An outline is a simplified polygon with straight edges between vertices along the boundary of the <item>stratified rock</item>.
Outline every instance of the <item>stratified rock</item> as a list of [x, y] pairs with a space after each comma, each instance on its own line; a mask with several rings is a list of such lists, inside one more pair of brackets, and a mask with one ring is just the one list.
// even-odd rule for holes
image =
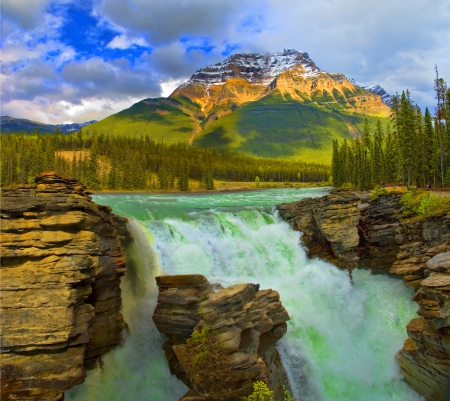
[[303, 232], [302, 240], [308, 248], [310, 256], [316, 256], [334, 263], [340, 267], [352, 269], [357, 266], [359, 258], [355, 252], [360, 240], [357, 228], [360, 218], [360, 213], [358, 206], [361, 202], [361, 198], [354, 193], [347, 191], [337, 191], [326, 196], [319, 198], [310, 198], [295, 202], [281, 204], [277, 206], [281, 216], [291, 224], [295, 229]]
[[[159, 289], [158, 304], [153, 315], [153, 319], [159, 331], [169, 337], [163, 346], [172, 372], [192, 389], [181, 400], [185, 401], [217, 399], [224, 400], [239, 400], [241, 396], [249, 395], [253, 389], [253, 383], [258, 380], [265, 380], [274, 391], [277, 400], [282, 398], [282, 385], [284, 378], [280, 357], [273, 345], [286, 333], [289, 316], [279, 300], [279, 294], [272, 290], [259, 290], [258, 284], [240, 284], [222, 289], [211, 285], [203, 275], [181, 275], [179, 276], [161, 276], [156, 278]], [[196, 345], [187, 342], [193, 332], [206, 329], [204, 339]]]
[[93, 203], [85, 188], [80, 182], [49, 172], [40, 175], [36, 180], [36, 184], [2, 190], [1, 207], [1, 319], [2, 333], [1, 356], [1, 400], [61, 400], [65, 390], [84, 381], [86, 374], [85, 368], [94, 367], [96, 359], [120, 342], [122, 332], [126, 326], [120, 313], [121, 304], [120, 279], [126, 269], [110, 208]]
[[[404, 219], [402, 215], [401, 194], [382, 195], [377, 200], [369, 200], [367, 195], [340, 190], [318, 199], [308, 199], [278, 206], [281, 216], [291, 223], [294, 229], [304, 232], [303, 240], [308, 247], [311, 256], [318, 256], [330, 261], [337, 261], [339, 266], [352, 269], [356, 262], [346, 255], [357, 254], [357, 266], [364, 268], [370, 268], [373, 273], [388, 273], [402, 276], [406, 285], [417, 288], [413, 299], [419, 304], [419, 318], [413, 319], [407, 328], [409, 338], [405, 342], [402, 350], [397, 355], [402, 373], [410, 386], [426, 397], [427, 401], [439, 401], [450, 400], [450, 218], [446, 212], [419, 219]], [[341, 230], [334, 230], [335, 222], [341, 222]], [[335, 233], [343, 233], [344, 240]]]

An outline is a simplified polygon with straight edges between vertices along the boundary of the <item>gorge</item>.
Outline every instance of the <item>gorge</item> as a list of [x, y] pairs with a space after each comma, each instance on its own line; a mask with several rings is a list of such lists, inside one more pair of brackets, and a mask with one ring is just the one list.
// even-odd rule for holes
[[[411, 299], [415, 291], [397, 279], [356, 268], [379, 256], [376, 265], [386, 272], [394, 254], [406, 255], [394, 266], [406, 273], [406, 280], [414, 285], [420, 274], [427, 275], [426, 269], [435, 270], [439, 279], [445, 274], [446, 265], [432, 256], [446, 254], [445, 244], [434, 243], [442, 239], [445, 243], [448, 233], [445, 218], [430, 220], [424, 228], [414, 220], [406, 233], [394, 219], [395, 196], [374, 203], [361, 195], [332, 193], [324, 198], [317, 198], [327, 194], [327, 189], [284, 189], [234, 193], [187, 195], [95, 195], [95, 203], [109, 205], [115, 213], [132, 218], [127, 225], [134, 239], [126, 248], [127, 274], [122, 279], [123, 316], [129, 327], [129, 332], [121, 346], [102, 356], [101, 368], [90, 370], [84, 383], [65, 392], [66, 400], [121, 400], [126, 399], [179, 400], [189, 389], [170, 373], [162, 346], [166, 338], [159, 334], [152, 320], [157, 294], [155, 276], [203, 274], [210, 282], [227, 287], [243, 283], [258, 283], [263, 288], [277, 290], [290, 317], [287, 334], [277, 344], [287, 375], [292, 395], [298, 400], [371, 400], [390, 399], [409, 401], [422, 399], [403, 380], [394, 357], [406, 339], [403, 357], [408, 360], [442, 358], [446, 343], [415, 319], [408, 327], [409, 341], [404, 327], [416, 316], [416, 305]], [[438, 289], [444, 303], [446, 295], [434, 281], [417, 296], [425, 319], [445, 325], [445, 316], [440, 316], [431, 297], [436, 297]], [[310, 205], [312, 220], [303, 209], [302, 215], [307, 223], [301, 235], [282, 220], [272, 205], [283, 203], [281, 213], [286, 218], [302, 205]], [[309, 258], [300, 241], [309, 246], [310, 256], [319, 255], [336, 263], [353, 263], [352, 280], [347, 272], [319, 259]], [[357, 230], [355, 239], [345, 223], [352, 223], [356, 217], [358, 224], [371, 234], [363, 247]], [[405, 377], [416, 374], [410, 362], [399, 361]], [[341, 216], [330, 225], [313, 226], [313, 222], [323, 222], [333, 216]], [[416, 240], [421, 229], [430, 242], [418, 244]], [[371, 224], [384, 216], [391, 219], [387, 224]], [[441, 344], [441, 348], [424, 348], [431, 352], [420, 353], [425, 345]], [[356, 216], [363, 215], [362, 226]], [[397, 237], [397, 243], [385, 239]], [[314, 199], [295, 202], [303, 197]], [[445, 368], [445, 362], [435, 366]], [[404, 238], [404, 249], [399, 238]]]
[[158, 333], [151, 320], [157, 292], [154, 277], [164, 274], [203, 274], [212, 283], [219, 283], [224, 287], [242, 283], [259, 283], [262, 288], [275, 288], [290, 316], [287, 332], [277, 347], [282, 357], [289, 380], [292, 395], [298, 400], [369, 400], [392, 399], [408, 401], [422, 399], [403, 382], [394, 357], [406, 338], [405, 326], [415, 315], [416, 305], [410, 300], [414, 292], [398, 280], [357, 269], [353, 271], [353, 286], [347, 273], [323, 261], [308, 258], [300, 243], [300, 235], [283, 222], [271, 206], [275, 204], [325, 195], [327, 189], [285, 189], [234, 193], [187, 195], [99, 195], [94, 198], [96, 202], [110, 205], [117, 214], [136, 218], [128, 223], [135, 241], [132, 252], [138, 261], [135, 268], [130, 268], [123, 281], [124, 317], [130, 327], [130, 334], [124, 345], [104, 357], [103, 369], [90, 371], [84, 384], [73, 388], [65, 395], [68, 400], [120, 400], [125, 399], [177, 400], [187, 392], [187, 387], [170, 373], [162, 348], [165, 338]]

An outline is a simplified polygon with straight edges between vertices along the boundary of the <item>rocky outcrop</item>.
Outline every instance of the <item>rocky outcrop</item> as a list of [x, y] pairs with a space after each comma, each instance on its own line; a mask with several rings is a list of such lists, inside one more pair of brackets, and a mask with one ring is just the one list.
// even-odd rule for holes
[[1, 209], [1, 317], [2, 335], [1, 354], [1, 400], [61, 400], [65, 390], [84, 381], [86, 369], [93, 367], [100, 356], [118, 344], [126, 326], [120, 312], [121, 305], [120, 278], [125, 273], [125, 265], [110, 208], [92, 202], [85, 187], [77, 181], [62, 177], [52, 172], [41, 174], [36, 180], [36, 184], [2, 190]]
[[359, 259], [356, 252], [360, 239], [356, 228], [360, 219], [360, 212], [358, 207], [361, 203], [361, 197], [354, 193], [337, 191], [321, 198], [310, 198], [295, 202], [282, 204], [277, 206], [281, 216], [291, 224], [295, 230], [300, 230], [303, 234], [302, 239], [312, 257], [316, 256], [329, 261], [343, 268], [351, 269], [357, 266]]
[[370, 200], [368, 194], [345, 191], [333, 191], [330, 195], [317, 199], [307, 199], [277, 206], [281, 216], [292, 224], [293, 228], [305, 233], [302, 238], [311, 256], [317, 256], [336, 263], [341, 267], [351, 269], [356, 266], [370, 269], [375, 273], [387, 273], [401, 276], [406, 285], [416, 288], [416, 292], [413, 299], [419, 304], [418, 318], [413, 319], [407, 327], [408, 337], [403, 348], [397, 355], [402, 373], [411, 387], [426, 397], [427, 401], [439, 401], [450, 400], [450, 217], [446, 212], [423, 218], [405, 218], [402, 214], [401, 195], [395, 193], [381, 196], [375, 200]]
[[171, 371], [191, 389], [181, 400], [239, 400], [242, 396], [249, 395], [253, 389], [253, 383], [258, 380], [264, 380], [275, 393], [275, 399], [282, 399], [282, 386], [284, 379], [280, 356], [273, 345], [286, 333], [289, 316], [279, 300], [279, 294], [273, 290], [259, 290], [258, 284], [241, 284], [224, 288], [210, 284], [203, 275], [183, 275], [179, 276], [161, 276], [156, 278], [159, 289], [158, 303], [152, 318], [159, 331], [168, 337], [163, 346]]
[[[413, 298], [419, 305], [418, 313], [420, 317], [412, 320], [407, 327], [408, 338], [405, 342], [403, 348], [397, 355], [402, 373], [409, 385], [425, 397], [427, 401], [440, 400], [438, 401], [450, 400], [450, 245], [431, 249], [426, 256], [422, 257], [422, 261], [431, 255], [436, 254], [425, 262], [426, 267], [422, 273], [427, 277], [421, 281], [418, 289]], [[443, 253], [437, 253], [441, 250], [448, 250]]]

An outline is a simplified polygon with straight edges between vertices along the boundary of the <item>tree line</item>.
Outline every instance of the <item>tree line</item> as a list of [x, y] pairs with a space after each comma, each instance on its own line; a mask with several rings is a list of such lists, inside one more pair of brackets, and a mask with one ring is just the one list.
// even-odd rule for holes
[[[147, 136], [139, 138], [130, 138], [123, 136], [111, 136], [79, 132], [70, 134], [36, 134], [17, 133], [1, 135], [1, 186], [34, 182], [35, 176], [44, 171], [55, 170], [64, 175], [78, 179], [94, 190], [106, 189], [119, 190], [172, 189], [189, 190], [189, 180], [201, 181], [205, 189], [214, 189], [214, 180], [252, 182], [258, 181], [289, 182], [321, 182], [329, 180], [331, 166], [278, 159], [260, 158], [231, 153], [222, 153], [214, 149], [202, 148], [180, 144], [169, 145], [162, 143], [157, 143]], [[62, 151], [73, 151], [70, 159]]]
[[440, 78], [436, 67], [436, 77], [434, 89], [436, 94], [437, 104], [434, 118], [427, 107], [423, 114], [419, 106], [412, 101], [408, 90], [400, 95], [393, 96], [391, 110], [390, 122], [383, 127], [379, 119], [375, 127], [371, 127], [366, 119], [361, 137], [349, 141], [345, 140], [339, 144], [337, 140], [333, 140], [332, 169], [332, 179], [334, 187], [349, 186], [365, 190], [384, 183], [402, 183], [408, 186], [423, 187], [443, 187], [450, 186], [450, 92], [445, 81]]

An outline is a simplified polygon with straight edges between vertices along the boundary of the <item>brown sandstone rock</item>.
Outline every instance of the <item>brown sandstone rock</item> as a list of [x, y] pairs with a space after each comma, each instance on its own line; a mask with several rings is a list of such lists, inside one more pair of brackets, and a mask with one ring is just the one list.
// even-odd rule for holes
[[[240, 284], [223, 289], [212, 286], [203, 275], [182, 275], [180, 276], [161, 276], [156, 278], [159, 289], [158, 304], [153, 315], [153, 319], [159, 331], [167, 335], [168, 339], [163, 346], [172, 372], [192, 389], [180, 400], [187, 401], [216, 399], [239, 400], [242, 396], [251, 394], [255, 380], [265, 380], [274, 391], [277, 399], [281, 399], [284, 377], [280, 357], [273, 345], [286, 333], [288, 316], [279, 299], [279, 294], [272, 290], [259, 290], [259, 285], [251, 284]], [[209, 331], [203, 342], [193, 346], [186, 343], [195, 329], [199, 330], [206, 327]], [[202, 352], [206, 352], [204, 365], [196, 365], [195, 357]]]
[[0, 366], [2, 375], [1, 400], [60, 400], [67, 389], [83, 382], [86, 375], [85, 368], [94, 366], [97, 359], [120, 341], [122, 332], [126, 326], [120, 313], [121, 302], [120, 279], [126, 269], [110, 208], [97, 205], [92, 202], [85, 187], [77, 181], [62, 177], [53, 172], [41, 174], [36, 180], [36, 184], [2, 190], [1, 231], [1, 311], [2, 337]]
[[360, 218], [360, 212], [357, 206], [361, 203], [361, 199], [354, 193], [338, 191], [321, 198], [305, 199], [297, 202], [281, 204], [277, 206], [281, 216], [290, 223], [295, 229], [303, 232], [302, 240], [308, 248], [311, 256], [317, 256], [336, 264], [340, 267], [352, 269], [357, 266], [359, 259], [355, 252], [359, 242], [359, 237], [357, 228]]
[[[413, 299], [419, 304], [419, 318], [413, 319], [407, 328], [409, 338], [405, 342], [403, 349], [397, 355], [403, 375], [410, 386], [426, 397], [427, 401], [450, 401], [450, 217], [444, 213], [420, 219], [404, 220], [401, 215], [402, 207], [399, 194], [384, 195], [375, 200], [369, 200], [359, 193], [353, 193], [346, 191], [333, 191], [330, 195], [317, 199], [308, 199], [278, 206], [281, 216], [291, 223], [294, 229], [304, 232], [303, 240], [308, 247], [311, 256], [318, 256], [331, 261], [335, 258], [341, 267], [354, 268], [355, 262], [344, 257], [352, 252], [357, 255], [359, 267], [368, 268], [375, 273], [389, 273], [402, 276], [405, 284], [418, 289]], [[341, 241], [333, 229], [335, 222], [340, 222], [341, 226], [340, 232], [345, 233], [351, 238], [359, 237], [359, 241]], [[360, 202], [354, 199], [360, 197]]]

